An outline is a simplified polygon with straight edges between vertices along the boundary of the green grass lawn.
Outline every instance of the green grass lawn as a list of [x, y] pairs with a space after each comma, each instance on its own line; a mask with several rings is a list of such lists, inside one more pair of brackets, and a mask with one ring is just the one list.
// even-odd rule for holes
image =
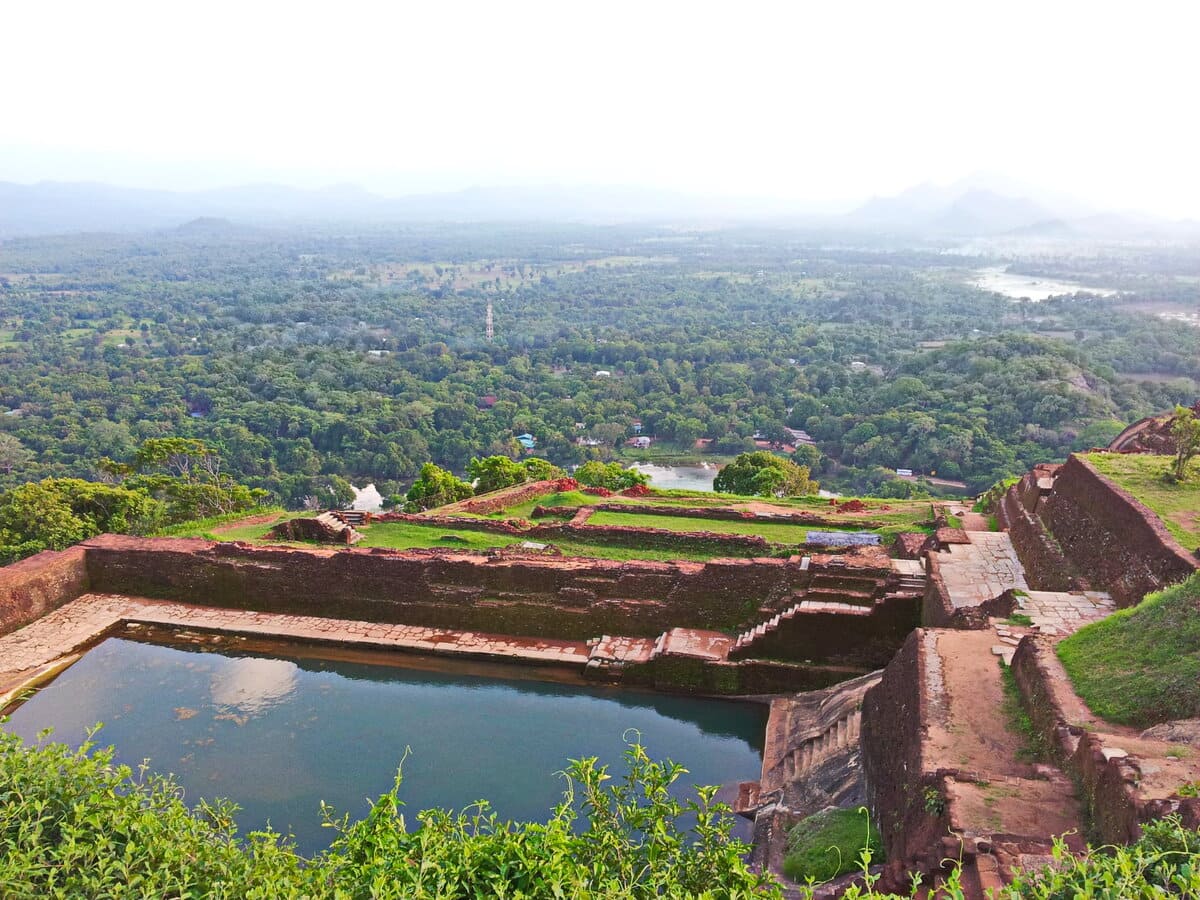
[[[930, 501], [906, 501], [863, 498], [868, 511], [860, 514], [839, 514], [829, 501], [813, 497], [772, 499], [719, 493], [656, 489], [651, 495], [641, 498], [629, 498], [616, 495], [606, 498], [573, 491], [552, 494], [509, 507], [501, 512], [490, 514], [487, 518], [500, 519], [517, 517], [529, 519], [535, 506], [578, 506], [601, 504], [647, 504], [670, 508], [705, 507], [742, 507], [749, 503], [768, 503], [788, 510], [809, 512], [839, 523], [829, 527], [849, 530], [862, 529], [858, 523], [865, 518], [887, 526], [879, 531], [884, 534], [924, 530], [919, 523], [928, 523], [933, 519]], [[735, 526], [736, 530], [730, 531], [708, 527], [705, 519], [705, 528], [683, 527], [673, 524], [654, 525], [673, 530], [709, 530], [724, 533], [761, 533], [731, 521], [723, 524]], [[627, 521], [613, 524], [650, 524]], [[614, 515], [603, 511], [599, 516]], [[593, 523], [603, 524], [593, 516]], [[852, 498], [841, 498], [841, 503]]]
[[1163, 721], [1200, 716], [1200, 573], [1183, 583], [1146, 597], [1139, 605], [1113, 614], [1087, 626], [1058, 644], [1058, 654], [1079, 695], [1096, 715], [1113, 722], [1143, 728]]
[[[311, 514], [302, 512], [289, 512], [280, 507], [264, 507], [255, 510], [191, 521], [163, 529], [153, 535], [161, 537], [194, 537], [230, 541], [251, 541], [261, 539], [272, 526], [278, 522]], [[256, 519], [269, 515], [275, 517], [269, 522], [258, 521], [253, 524], [239, 525], [233, 524], [252, 518]]]
[[1084, 455], [1101, 473], [1132, 495], [1158, 515], [1172, 535], [1188, 550], [1200, 547], [1200, 462], [1192, 461], [1186, 482], [1172, 484], [1162, 480], [1171, 465], [1171, 457], [1142, 454], [1093, 453]]
[[804, 526], [780, 522], [721, 520], [633, 513], [622, 513], [602, 510], [593, 513], [588, 520], [588, 526], [633, 526], [657, 528], [677, 532], [697, 532], [706, 531], [715, 533], [758, 536], [775, 543], [793, 544], [804, 543], [808, 529]]
[[[522, 541], [519, 536], [452, 529], [442, 526], [427, 526], [394, 522], [374, 524], [360, 528], [365, 537], [356, 547], [381, 547], [395, 549], [437, 548], [482, 550], [508, 546]], [[598, 542], [571, 541], [556, 539], [550, 542], [566, 555], [621, 560], [641, 559], [662, 561], [683, 560], [703, 561], [712, 558], [715, 554], [662, 549], [607, 546]], [[532, 541], [547, 542], [544, 538], [532, 537]]]
[[609, 502], [618, 498], [606, 498], [584, 494], [580, 490], [554, 493], [509, 507], [500, 512], [491, 514], [486, 517], [495, 519], [518, 518], [530, 519], [535, 506], [551, 507], [556, 506], [571, 506], [576, 507], [604, 502]]

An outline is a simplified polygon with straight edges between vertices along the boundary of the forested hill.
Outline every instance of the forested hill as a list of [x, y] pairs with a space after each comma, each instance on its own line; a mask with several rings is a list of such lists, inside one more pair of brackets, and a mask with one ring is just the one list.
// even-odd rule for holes
[[[385, 493], [398, 493], [428, 459], [461, 472], [471, 456], [515, 451], [514, 435], [535, 434], [539, 450], [561, 465], [612, 452], [636, 420], [666, 448], [693, 454], [697, 438], [713, 438], [710, 450], [729, 455], [749, 447], [754, 433], [786, 438], [783, 426], [807, 429], [820, 444], [822, 483], [860, 489], [880, 482], [879, 468], [906, 467], [966, 479], [975, 489], [1075, 448], [1104, 442], [1127, 420], [1190, 398], [1200, 374], [1200, 332], [1095, 296], [1024, 305], [978, 290], [931, 252], [823, 249], [823, 242], [763, 231], [684, 233], [661, 230], [477, 226], [284, 233], [208, 221], [203, 226], [132, 238], [97, 235], [18, 240], [0, 245], [0, 425], [0, 478], [5, 485], [50, 475], [93, 476], [95, 459], [125, 459], [143, 439], [172, 435], [204, 438], [219, 447], [231, 474], [294, 505], [336, 477], [379, 482]], [[487, 300], [495, 307], [495, 341], [483, 337]], [[1150, 373], [1135, 383], [1117, 373]]]

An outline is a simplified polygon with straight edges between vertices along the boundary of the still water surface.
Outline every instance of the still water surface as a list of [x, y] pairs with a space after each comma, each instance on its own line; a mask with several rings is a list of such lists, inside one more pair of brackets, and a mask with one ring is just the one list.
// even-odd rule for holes
[[1064, 280], [1030, 276], [1006, 271], [1005, 266], [976, 269], [972, 283], [981, 289], [998, 293], [1013, 299], [1027, 298], [1032, 301], [1043, 301], [1054, 296], [1072, 295], [1078, 292], [1086, 292], [1100, 296], [1114, 296], [1118, 292], [1114, 290], [1087, 286], [1080, 283]]
[[722, 784], [759, 778], [766, 706], [526, 680], [511, 680], [318, 659], [272, 658], [172, 648], [110, 637], [14, 712], [7, 727], [30, 741], [45, 727], [54, 726], [54, 739], [78, 745], [88, 727], [103, 721], [98, 742], [116, 746], [120, 760], [135, 766], [148, 757], [155, 772], [174, 773], [191, 805], [203, 797], [227, 796], [243, 808], [237, 819], [242, 831], [266, 825], [295, 833], [301, 852], [312, 853], [326, 847], [334, 834], [320, 825], [320, 800], [357, 818], [365, 813], [368, 801], [389, 789], [405, 748], [410, 746], [401, 793], [412, 828], [417, 810], [436, 806], [458, 809], [486, 797], [504, 818], [544, 821], [563, 791], [561, 772], [569, 759], [595, 755], [619, 770], [625, 730], [637, 729], [653, 758], [672, 758], [688, 766], [687, 784]]
[[715, 477], [719, 469], [717, 465], [683, 466], [670, 466], [642, 463], [629, 466], [647, 475], [649, 479], [649, 485], [656, 488], [701, 491], [712, 491]]

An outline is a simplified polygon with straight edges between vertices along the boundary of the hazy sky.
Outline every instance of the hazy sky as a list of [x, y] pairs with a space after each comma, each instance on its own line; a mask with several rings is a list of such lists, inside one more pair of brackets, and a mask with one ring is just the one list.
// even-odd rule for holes
[[834, 208], [927, 180], [946, 182], [983, 169], [1077, 195], [1099, 206], [1138, 208], [1162, 214], [1200, 216], [1200, 179], [1197, 175], [1200, 4], [1140, 2], [787, 2], [502, 2], [261, 2], [257, 0], [42, 2], [0, 4], [0, 76], [4, 97], [0, 128], [0, 180], [91, 179], [138, 186], [201, 187], [266, 180], [310, 186], [352, 181], [389, 194], [503, 183], [628, 184], [711, 194], [795, 197], [798, 206]]

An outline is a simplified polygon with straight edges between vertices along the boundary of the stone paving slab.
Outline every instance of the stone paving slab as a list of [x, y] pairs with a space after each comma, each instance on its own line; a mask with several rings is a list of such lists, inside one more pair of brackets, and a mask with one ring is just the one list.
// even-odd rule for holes
[[298, 641], [328, 642], [360, 647], [488, 658], [502, 658], [545, 664], [586, 665], [590, 654], [586, 642], [525, 638], [380, 623], [224, 609], [103, 594], [85, 594], [24, 628], [0, 638], [0, 687], [12, 682], [25, 673], [90, 644], [124, 623], [139, 623]]
[[735, 640], [719, 632], [682, 628], [674, 628], [665, 633], [660, 640], [659, 652], [665, 655], [686, 657], [714, 661], [726, 660]]
[[890, 562], [892, 569], [901, 575], [917, 576], [922, 577], [926, 576], [924, 566], [921, 560], [900, 559], [892, 559]]
[[649, 638], [615, 637], [605, 635], [590, 645], [590, 659], [613, 663], [642, 663], [651, 660], [655, 647], [655, 641]]
[[937, 554], [939, 571], [955, 609], [977, 607], [999, 596], [1007, 590], [1029, 591], [1022, 567], [1008, 534], [1001, 532], [966, 532], [969, 543], [952, 545]]

